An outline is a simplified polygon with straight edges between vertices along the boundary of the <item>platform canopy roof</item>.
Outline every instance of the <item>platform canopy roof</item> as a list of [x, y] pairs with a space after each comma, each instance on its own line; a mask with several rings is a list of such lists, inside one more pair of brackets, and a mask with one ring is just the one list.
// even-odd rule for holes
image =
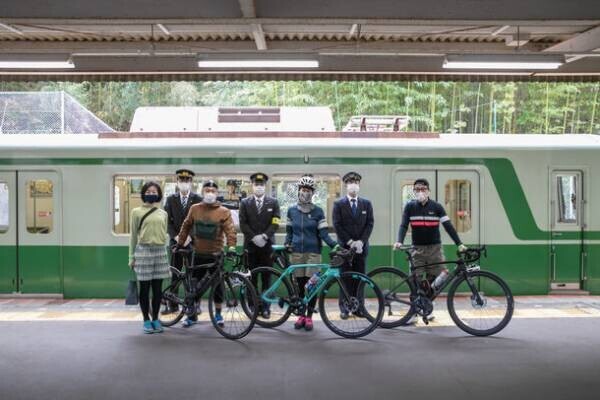
[[[600, 0], [250, 0], [125, 0], [75, 1], [3, 0], [0, 9], [0, 63], [18, 61], [69, 61], [69, 68], [36, 67], [25, 69], [9, 64], [0, 70], [1, 80], [286, 80], [470, 80], [600, 81]], [[470, 56], [499, 61], [560, 60], [560, 67], [548, 71], [526, 66], [517, 70], [489, 69], [481, 70], [444, 68], [444, 62], [451, 58], [466, 59]], [[309, 61], [318, 63], [318, 67], [290, 66], [249, 68], [244, 66], [200, 68], [198, 61]]]

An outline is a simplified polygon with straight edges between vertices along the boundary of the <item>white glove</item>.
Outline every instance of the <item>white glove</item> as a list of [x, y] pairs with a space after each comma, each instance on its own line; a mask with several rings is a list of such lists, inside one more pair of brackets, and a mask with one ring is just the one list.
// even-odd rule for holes
[[362, 254], [364, 245], [362, 241], [360, 240], [356, 240], [358, 241], [352, 241], [352, 243], [350, 245], [351, 248], [355, 250], [357, 254]]
[[466, 245], [462, 244], [461, 243], [458, 247], [458, 251], [461, 253], [467, 252], [468, 248]]
[[265, 246], [267, 241], [266, 240], [264, 236], [266, 236], [261, 234], [262, 235], [256, 235], [251, 239], [254, 244], [258, 247], [261, 248]]
[[190, 244], [192, 240], [191, 236], [188, 235], [185, 241], [183, 246], [186, 247]]
[[176, 235], [174, 238], [174, 240], [177, 244], [179, 240], [179, 235]]
[[404, 244], [400, 242], [395, 242], [393, 246], [394, 250], [397, 250], [401, 248]]

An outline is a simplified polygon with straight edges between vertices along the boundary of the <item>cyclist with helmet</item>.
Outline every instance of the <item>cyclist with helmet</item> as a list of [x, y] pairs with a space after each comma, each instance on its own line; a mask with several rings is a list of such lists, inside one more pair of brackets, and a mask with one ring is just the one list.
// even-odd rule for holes
[[[448, 273], [443, 264], [422, 268], [418, 266], [435, 263], [443, 263], [445, 259], [442, 247], [439, 225], [442, 224], [447, 232], [458, 247], [460, 253], [468, 249], [461, 241], [450, 219], [441, 204], [429, 198], [429, 182], [423, 178], [418, 178], [413, 185], [415, 199], [407, 203], [403, 212], [403, 216], [398, 235], [398, 239], [394, 246], [395, 250], [402, 246], [410, 225], [412, 232], [412, 242], [413, 246], [412, 255], [414, 265], [418, 271], [426, 273], [426, 280], [421, 281], [424, 286], [425, 292], [429, 292], [432, 283], [442, 272]], [[415, 316], [409, 323], [416, 321]]]
[[[339, 247], [336, 241], [329, 236], [327, 222], [323, 209], [311, 203], [316, 187], [315, 181], [312, 175], [305, 175], [297, 182], [298, 192], [298, 203], [288, 209], [285, 245], [291, 247], [290, 263], [294, 265], [299, 264], [316, 264], [321, 263], [321, 257], [322, 241], [335, 250]], [[294, 326], [296, 330], [304, 328], [307, 332], [313, 329], [312, 316], [316, 302], [316, 296], [310, 302], [304, 314], [300, 316]], [[298, 268], [294, 272], [300, 291], [300, 298], [305, 296], [305, 286], [312, 275], [320, 270], [316, 268]]]

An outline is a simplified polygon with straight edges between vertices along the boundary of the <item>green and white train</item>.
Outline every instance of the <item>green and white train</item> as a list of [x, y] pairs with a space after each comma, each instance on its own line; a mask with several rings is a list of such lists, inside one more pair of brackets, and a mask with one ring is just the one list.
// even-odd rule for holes
[[[139, 187], [144, 178], [161, 180], [168, 194], [174, 190], [174, 170], [185, 167], [197, 172], [197, 183], [209, 177], [219, 180], [225, 198], [239, 196], [249, 188], [248, 175], [259, 170], [271, 176], [271, 190], [285, 208], [294, 201], [293, 181], [303, 173], [313, 173], [320, 183], [316, 201], [331, 215], [332, 201], [345, 194], [339, 177], [352, 169], [363, 176], [360, 194], [372, 200], [375, 212], [375, 228], [371, 238], [369, 268], [385, 265], [407, 266], [402, 254], [392, 252], [405, 201], [411, 196], [411, 183], [419, 176], [430, 181], [432, 196], [444, 205], [465, 244], [487, 244], [489, 257], [482, 259], [482, 267], [497, 273], [507, 281], [514, 294], [545, 294], [563, 289], [600, 295], [600, 213], [594, 204], [600, 204], [600, 137], [592, 135], [433, 135], [373, 134], [369, 135], [317, 134], [278, 135], [162, 134], [73, 135], [4, 135], [0, 140], [0, 294], [57, 294], [67, 298], [90, 297], [122, 297], [127, 279], [128, 212], [139, 203]], [[443, 238], [448, 259], [455, 257], [455, 247], [444, 232]], [[276, 242], [283, 243], [285, 217]], [[237, 185], [225, 186], [232, 179]]]

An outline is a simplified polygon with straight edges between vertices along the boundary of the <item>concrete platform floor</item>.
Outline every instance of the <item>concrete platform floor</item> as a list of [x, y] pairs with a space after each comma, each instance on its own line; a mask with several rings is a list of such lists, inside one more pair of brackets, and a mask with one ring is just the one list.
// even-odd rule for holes
[[[290, 323], [274, 330], [256, 328], [242, 341], [231, 341], [220, 337], [208, 321], [188, 329], [175, 327], [162, 334], [142, 335], [136, 315], [129, 320], [114, 320], [122, 313], [135, 313], [135, 308], [123, 310], [122, 301], [90, 300], [85, 301], [0, 300], [0, 400], [25, 399], [237, 399], [369, 399], [379, 398], [442, 399], [597, 399], [600, 392], [600, 312], [600, 297], [546, 297], [517, 297], [517, 310], [539, 310], [537, 319], [526, 316], [530, 311], [514, 319], [506, 329], [494, 337], [478, 338], [467, 335], [456, 327], [443, 324], [379, 330], [361, 340], [340, 339], [318, 321], [313, 332], [295, 331]], [[37, 312], [57, 314], [27, 321], [9, 320], [9, 315]], [[68, 313], [96, 314], [95, 318], [66, 320]], [[443, 302], [438, 302], [438, 314], [443, 314]], [[97, 314], [103, 309], [114, 315]]]

